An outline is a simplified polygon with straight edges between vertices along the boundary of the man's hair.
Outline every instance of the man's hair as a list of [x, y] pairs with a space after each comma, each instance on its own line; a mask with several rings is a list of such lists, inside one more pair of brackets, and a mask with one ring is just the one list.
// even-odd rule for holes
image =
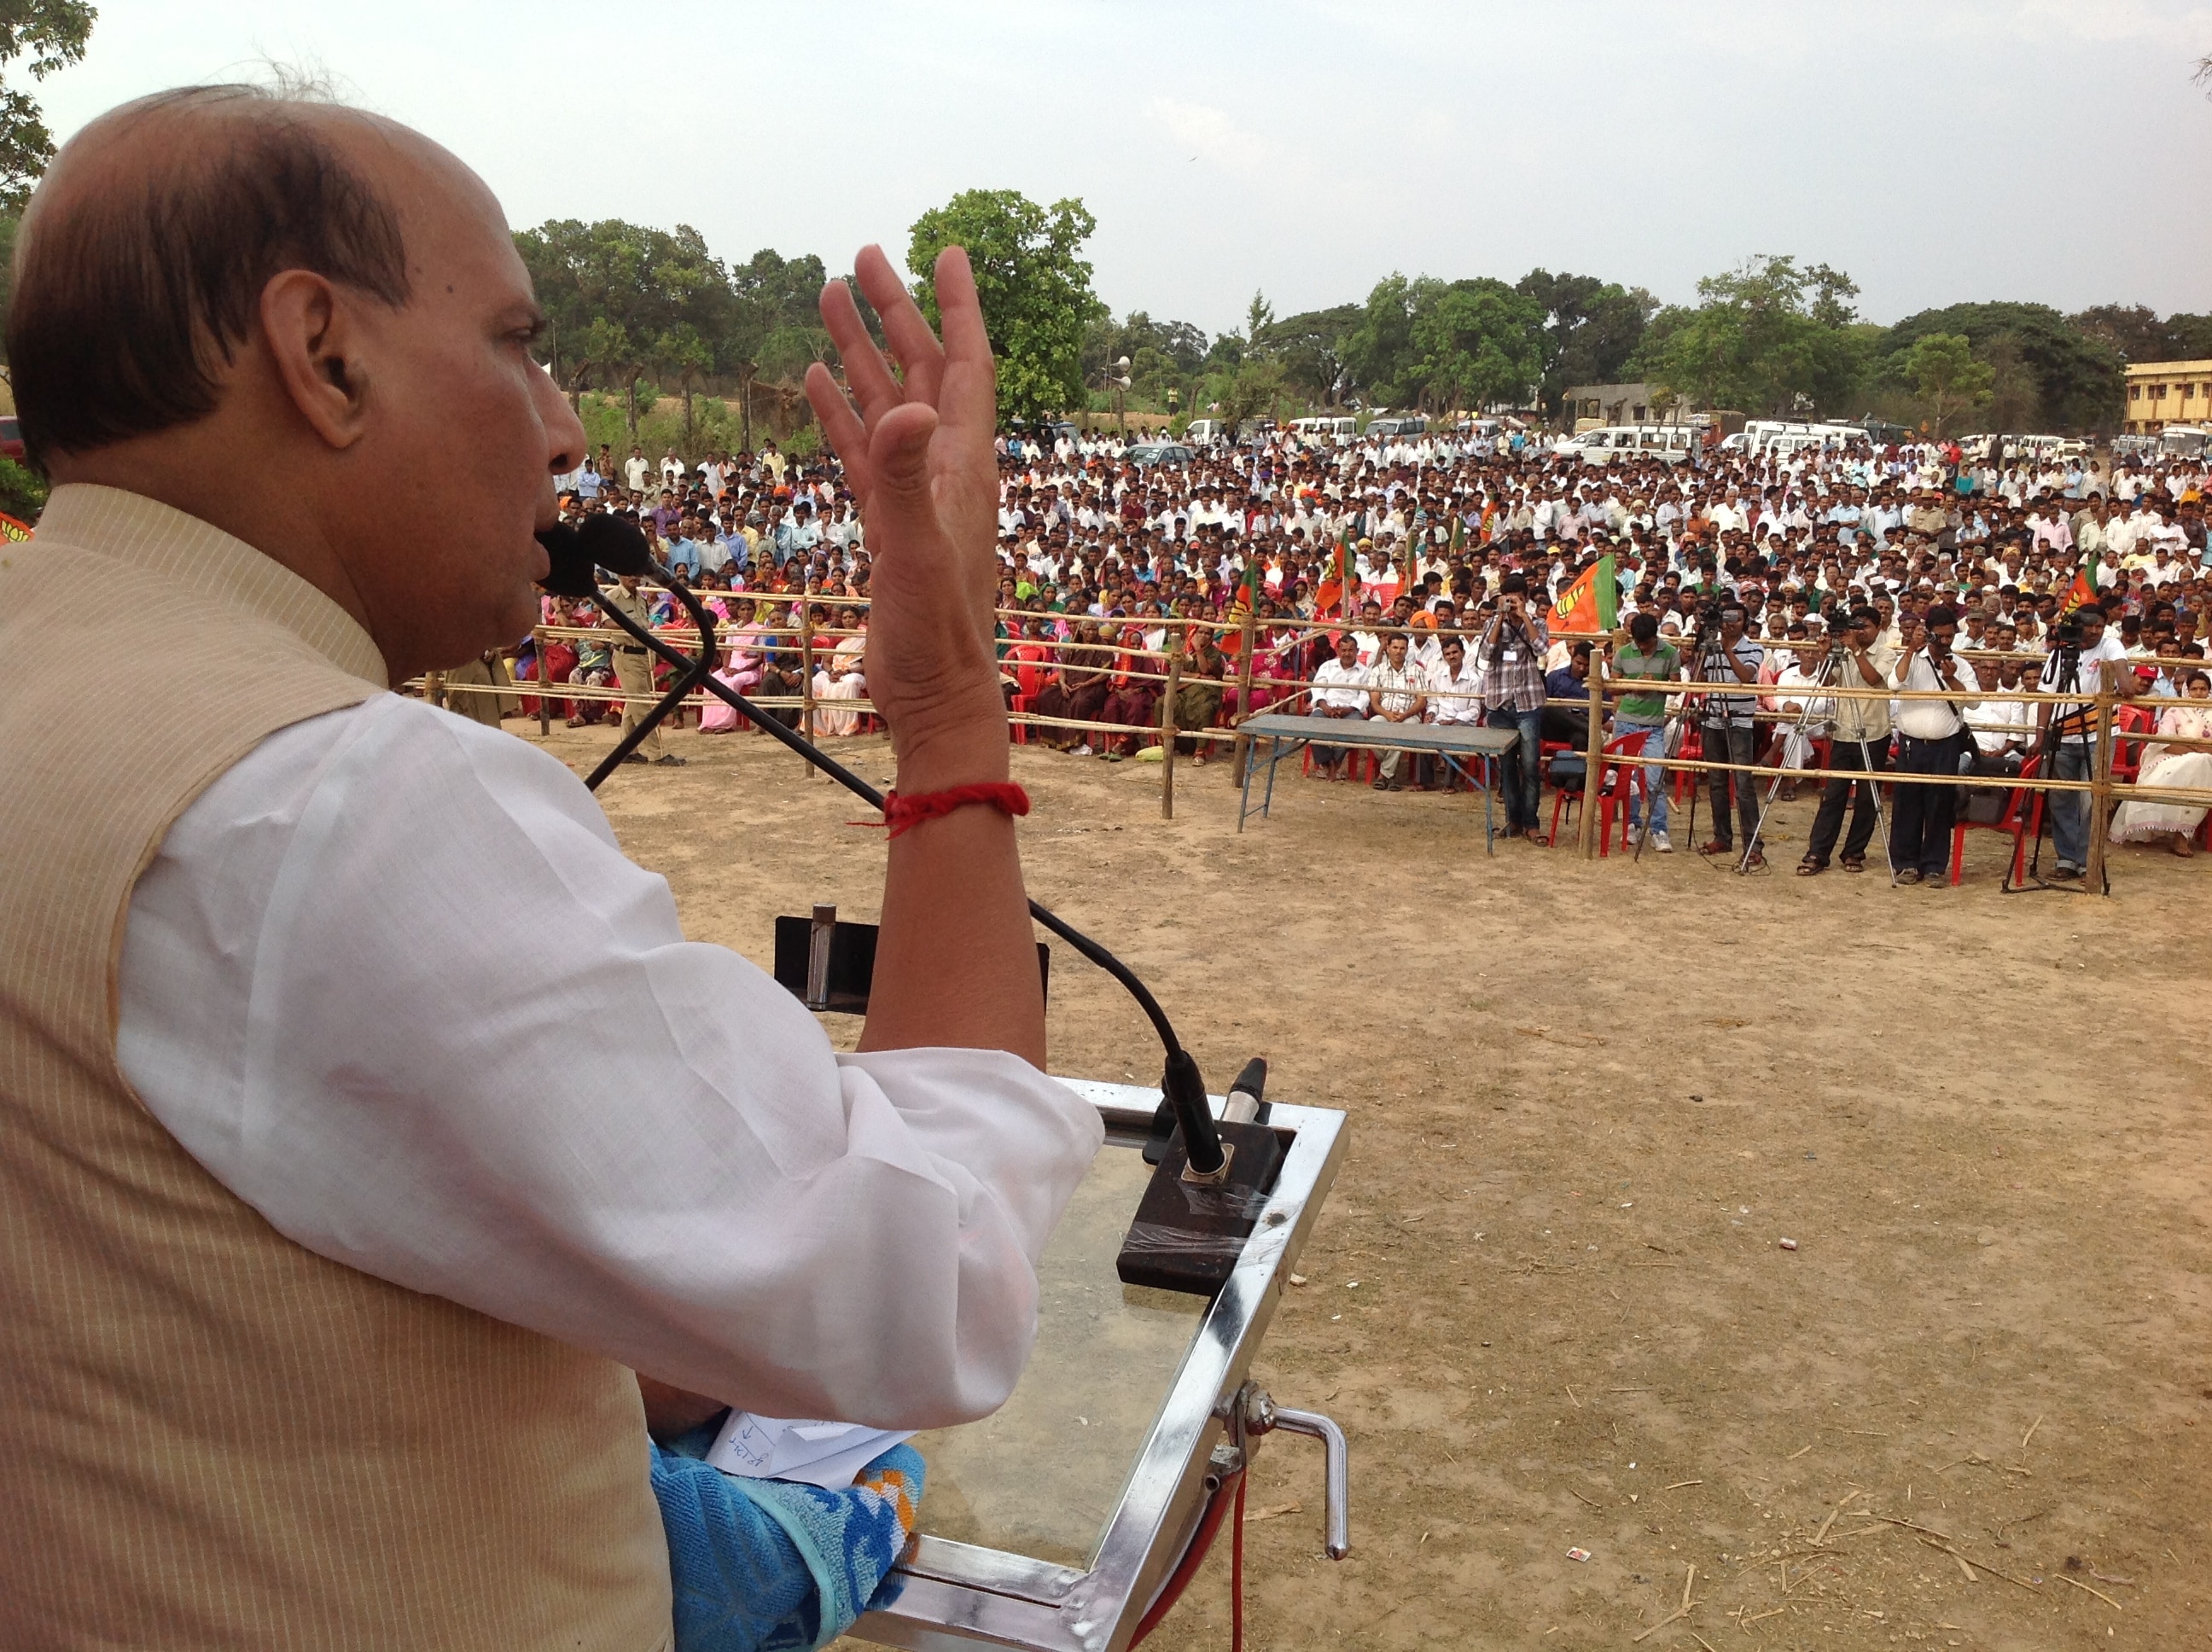
[[1640, 611], [1631, 616], [1628, 624], [1629, 632], [1639, 647], [1649, 647], [1657, 636], [1659, 627], [1657, 617], [1647, 611]]
[[220, 389], [216, 369], [254, 335], [262, 290], [282, 270], [304, 268], [400, 307], [410, 297], [405, 253], [397, 214], [308, 118], [312, 101], [242, 84], [167, 91], [137, 100], [110, 118], [128, 124], [169, 116], [216, 113], [214, 142], [167, 146], [167, 157], [122, 185], [84, 188], [57, 212], [34, 201], [19, 243], [5, 342], [23, 440], [34, 463], [48, 453], [83, 452], [196, 421], [216, 410]]
[[1958, 627], [1960, 619], [1959, 610], [1947, 604], [1936, 604], [1928, 609], [1923, 617], [1923, 623], [1931, 629], [1942, 626]]

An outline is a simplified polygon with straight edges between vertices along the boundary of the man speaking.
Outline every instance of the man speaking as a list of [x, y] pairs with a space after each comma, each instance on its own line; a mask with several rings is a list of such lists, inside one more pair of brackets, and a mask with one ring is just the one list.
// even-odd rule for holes
[[557, 475], [583, 458], [582, 429], [531, 353], [543, 321], [496, 201], [457, 160], [402, 126], [336, 107], [224, 87], [152, 96], [104, 116], [64, 149], [23, 220], [6, 342], [26, 443], [57, 485], [34, 539], [0, 563], [0, 1382], [11, 1538], [0, 1550], [0, 1646], [659, 1649], [671, 1637], [668, 1575], [634, 1371], [765, 1412], [918, 1427], [988, 1413], [1012, 1388], [1034, 1333], [1036, 1255], [1100, 1139], [1095, 1114], [1043, 1075], [1042, 1003], [1012, 821], [988, 801], [1008, 755], [990, 640], [994, 484], [991, 357], [965, 256], [939, 260], [942, 347], [874, 249], [858, 269], [903, 375], [885, 369], [841, 282], [823, 303], [858, 410], [817, 367], [808, 386], [867, 515], [875, 568], [868, 668], [908, 799], [968, 789], [889, 845], [872, 1004], [860, 1054], [840, 1057], [805, 1010], [736, 954], [684, 941], [665, 884], [624, 859], [597, 806], [562, 764], [526, 744], [387, 690], [526, 631]]

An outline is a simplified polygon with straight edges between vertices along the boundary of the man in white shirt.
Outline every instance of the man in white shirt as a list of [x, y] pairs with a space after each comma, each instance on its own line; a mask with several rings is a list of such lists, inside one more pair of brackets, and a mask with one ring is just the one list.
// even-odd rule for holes
[[[1900, 739], [1899, 774], [1949, 776], [1955, 782], [1966, 740], [1964, 711], [1978, 703], [1972, 696], [1978, 687], [1966, 662], [1953, 651], [1960, 622], [1956, 610], [1944, 604], [1928, 610], [1922, 635], [1899, 660], [1892, 681], [1899, 689], [1946, 695], [1944, 699], [1906, 698], [1898, 701], [1894, 720]], [[1893, 885], [1945, 884], [1957, 800], [1956, 784], [1905, 782], [1897, 785], [1893, 805], [1890, 848]]]
[[1438, 726], [1479, 726], [1483, 720], [1479, 671], [1469, 659], [1464, 638], [1455, 633], [1446, 637], [1442, 645], [1439, 659], [1430, 669], [1427, 720]]
[[[1310, 700], [1313, 714], [1334, 720], [1364, 720], [1368, 714], [1367, 671], [1358, 660], [1358, 647], [1352, 632], [1339, 633], [1336, 657], [1326, 661], [1316, 670]], [[1345, 767], [1352, 747], [1315, 741], [1310, 748], [1322, 779], [1340, 779], [1340, 768]]]

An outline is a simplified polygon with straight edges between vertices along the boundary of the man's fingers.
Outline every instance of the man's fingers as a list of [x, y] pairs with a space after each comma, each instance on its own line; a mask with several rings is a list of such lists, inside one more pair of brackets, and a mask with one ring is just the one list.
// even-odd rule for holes
[[935, 336], [879, 245], [863, 247], [856, 260], [855, 273], [862, 291], [877, 311], [888, 343], [903, 367], [905, 398], [936, 404], [944, 369], [944, 354]]
[[885, 549], [920, 544], [938, 534], [939, 526], [929, 472], [929, 447], [939, 424], [936, 413], [926, 403], [909, 403], [890, 410], [869, 434], [869, 448], [874, 484], [866, 508], [882, 530], [879, 537]]
[[848, 483], [857, 500], [865, 503], [870, 495], [871, 470], [868, 433], [826, 365], [818, 361], [809, 366], [804, 386], [826, 435], [845, 466]]
[[964, 248], [950, 246], [939, 254], [933, 279], [939, 310], [946, 375], [936, 404], [945, 422], [969, 428], [996, 428], [995, 367], [969, 260]]
[[834, 279], [825, 284], [820, 301], [820, 313], [844, 367], [846, 378], [863, 420], [871, 426], [888, 410], [904, 400], [902, 391], [884, 364], [880, 353], [860, 318], [851, 289], [842, 280]]

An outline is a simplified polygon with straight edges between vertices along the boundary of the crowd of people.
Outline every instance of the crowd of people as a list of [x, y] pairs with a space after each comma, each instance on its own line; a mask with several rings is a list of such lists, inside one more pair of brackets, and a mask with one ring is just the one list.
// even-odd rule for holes
[[[1000, 437], [1001, 653], [1010, 701], [1052, 748], [1111, 761], [1129, 757], [1171, 725], [1182, 750], [1205, 762], [1211, 731], [1267, 706], [1351, 722], [1491, 723], [1516, 732], [1504, 786], [1510, 835], [1541, 841], [1537, 806], [1548, 748], [1585, 744], [1592, 655], [1606, 661], [1605, 737], [1652, 758], [1672, 753], [1743, 765], [2010, 777], [2033, 762], [2062, 780], [2090, 773], [2100, 664], [2113, 660], [2143, 785], [2193, 791], [2212, 786], [2208, 734], [2206, 466], [2197, 461], [1972, 459], [1954, 445], [1856, 442], [1587, 463], [1571, 445], [1489, 426], [1338, 442], [1279, 429], [1171, 465], [1107, 433]], [[811, 689], [817, 733], [866, 727], [865, 656], [867, 538], [832, 459], [788, 457], [772, 445], [696, 464], [600, 451], [563, 483], [567, 509], [634, 517], [661, 559], [726, 622], [725, 681], [787, 701]], [[1960, 790], [1907, 783], [1889, 787], [1888, 860], [1897, 882], [1940, 881]], [[1828, 780], [1797, 872], [1865, 867], [1880, 802], [1871, 784]], [[1714, 769], [1708, 854], [1760, 866], [1765, 781]], [[589, 636], [547, 641], [548, 679], [647, 692], [647, 658]], [[2204, 811], [2184, 802], [2128, 802], [2112, 834], [2189, 853]], [[1609, 568], [1619, 627], [1611, 635], [1562, 635], [1553, 604]], [[2078, 793], [2051, 796], [2058, 876], [2079, 877], [2087, 863], [2087, 806]], [[1656, 768], [1626, 797], [1634, 833], [1669, 853], [1668, 785]], [[1370, 768], [1378, 789], [1453, 784], [1451, 771], [1380, 748]], [[1316, 750], [1322, 779], [1365, 772], [1350, 731]], [[1992, 696], [2073, 689], [2057, 671], [2077, 659], [2084, 702], [2038, 704]], [[1717, 677], [1729, 689], [1686, 698], [1641, 683]], [[572, 701], [571, 721], [636, 714], [623, 701]], [[596, 616], [548, 599], [548, 626], [593, 628]], [[667, 593], [637, 593], [638, 617], [676, 621]], [[711, 703], [701, 726], [730, 729], [738, 720]], [[1903, 697], [1820, 693], [1831, 681]], [[524, 646], [514, 674], [538, 677], [534, 647]], [[802, 654], [796, 633], [802, 603], [816, 642]], [[637, 760], [681, 761], [649, 741]]]

